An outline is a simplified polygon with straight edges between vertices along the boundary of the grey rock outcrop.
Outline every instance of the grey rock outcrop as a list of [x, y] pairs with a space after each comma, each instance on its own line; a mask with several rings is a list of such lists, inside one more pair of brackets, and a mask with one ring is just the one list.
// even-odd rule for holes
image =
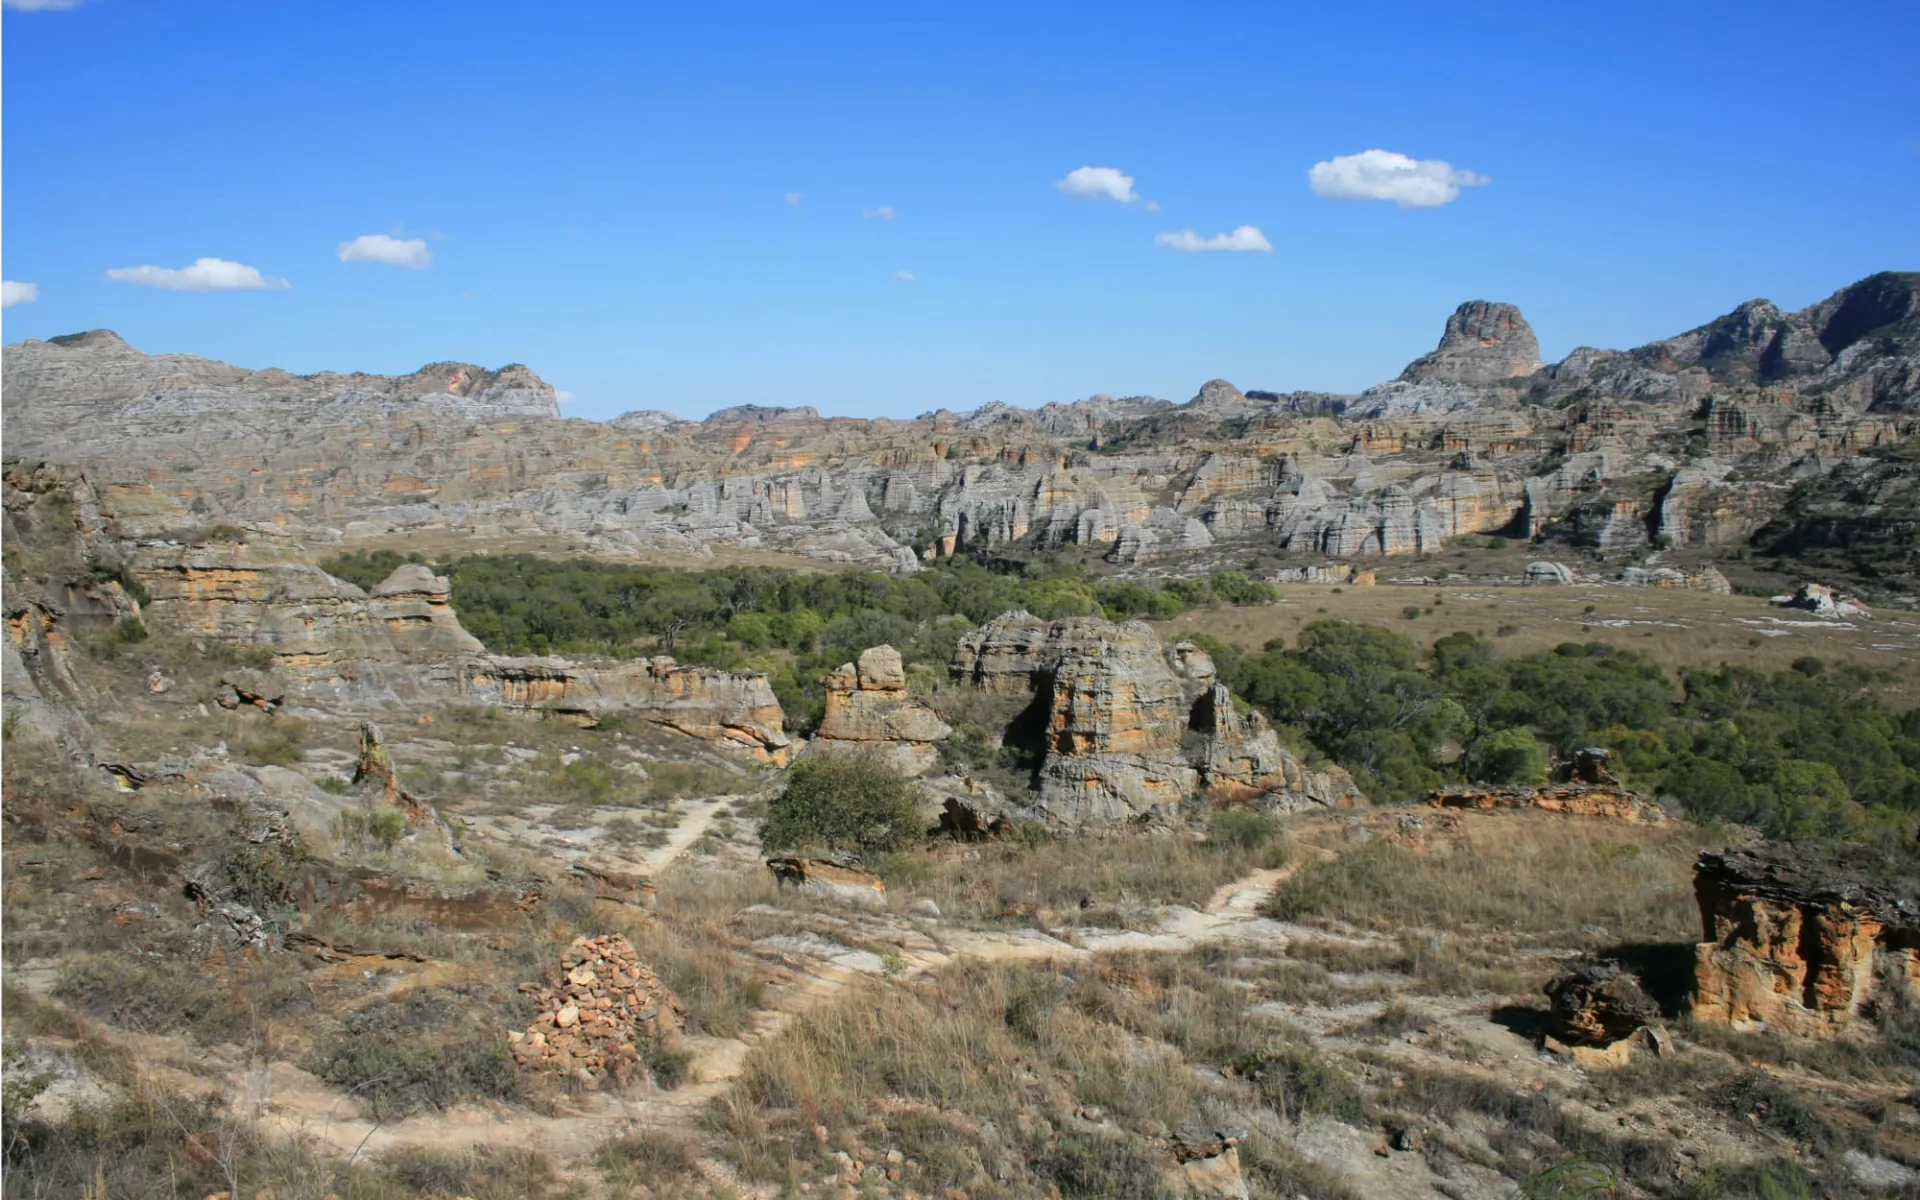
[[1437, 349], [1405, 367], [1400, 380], [1409, 383], [1444, 383], [1483, 386], [1530, 374], [1541, 368], [1537, 336], [1515, 305], [1477, 300], [1461, 304], [1449, 318]]
[[1036, 724], [1042, 756], [1033, 808], [1048, 822], [1069, 827], [1173, 822], [1206, 805], [1283, 809], [1365, 802], [1343, 770], [1309, 771], [1281, 746], [1262, 715], [1237, 710], [1210, 657], [1190, 642], [1164, 647], [1147, 624], [1078, 618], [1049, 622], [1013, 611], [962, 637], [949, 669], [955, 682], [1010, 696], [1031, 695], [1035, 702], [1024, 719]]

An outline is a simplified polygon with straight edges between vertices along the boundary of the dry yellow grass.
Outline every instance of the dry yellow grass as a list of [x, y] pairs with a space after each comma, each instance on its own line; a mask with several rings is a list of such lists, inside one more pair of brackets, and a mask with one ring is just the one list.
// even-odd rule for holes
[[[1380, 585], [1375, 587], [1283, 586], [1278, 605], [1197, 610], [1156, 626], [1164, 639], [1201, 632], [1256, 650], [1275, 637], [1294, 643], [1301, 628], [1316, 620], [1340, 619], [1385, 625], [1425, 645], [1460, 629], [1494, 640], [1503, 654], [1515, 656], [1546, 650], [1566, 641], [1596, 641], [1647, 654], [1667, 667], [1737, 665], [1777, 671], [1808, 655], [1892, 671], [1898, 679], [1884, 690], [1888, 701], [1902, 708], [1920, 702], [1920, 616], [1895, 610], [1843, 621], [1821, 621], [1808, 613], [1774, 608], [1764, 598], [1618, 586], [1526, 587]], [[1415, 620], [1403, 615], [1410, 605], [1423, 610]]]

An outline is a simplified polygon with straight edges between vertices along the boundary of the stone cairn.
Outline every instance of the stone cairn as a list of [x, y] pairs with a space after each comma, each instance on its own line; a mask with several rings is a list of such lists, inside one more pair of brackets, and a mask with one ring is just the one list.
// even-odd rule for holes
[[637, 1071], [644, 1071], [652, 1051], [672, 1048], [678, 1038], [682, 1008], [652, 970], [641, 962], [629, 940], [619, 935], [575, 939], [563, 954], [561, 968], [546, 985], [522, 984], [521, 989], [536, 995], [538, 1014], [525, 1032], [509, 1031], [512, 1055], [524, 1069], [570, 1079], [592, 1091], [608, 1083], [625, 1087]]

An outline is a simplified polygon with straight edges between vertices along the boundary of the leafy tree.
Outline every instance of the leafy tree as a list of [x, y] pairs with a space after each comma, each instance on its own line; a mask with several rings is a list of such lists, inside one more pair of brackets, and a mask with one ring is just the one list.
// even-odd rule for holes
[[769, 850], [818, 849], [841, 851], [876, 852], [902, 849], [925, 836], [918, 789], [874, 752], [854, 754], [816, 754], [801, 760], [790, 772], [785, 788], [770, 804], [760, 826], [761, 843]]
[[1545, 753], [1537, 739], [1525, 729], [1509, 728], [1493, 732], [1479, 742], [1473, 751], [1480, 778], [1492, 783], [1513, 784], [1539, 782], [1547, 777], [1547, 761]]

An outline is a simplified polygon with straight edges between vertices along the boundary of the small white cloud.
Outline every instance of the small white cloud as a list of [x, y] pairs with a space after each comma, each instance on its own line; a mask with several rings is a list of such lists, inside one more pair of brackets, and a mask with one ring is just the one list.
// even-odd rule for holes
[[10, 308], [18, 304], [37, 302], [38, 296], [37, 284], [7, 280], [0, 282], [0, 308]]
[[577, 398], [573, 392], [561, 389], [556, 389], [555, 394], [555, 400], [556, 404], [563, 405], [574, 403]]
[[1444, 160], [1416, 160], [1400, 153], [1371, 149], [1357, 154], [1337, 157], [1314, 165], [1308, 171], [1310, 189], [1317, 195], [1328, 199], [1392, 201], [1399, 208], [1425, 208], [1443, 206], [1457, 198], [1462, 187], [1484, 186], [1491, 179], [1468, 170], [1457, 169]]
[[179, 269], [171, 269], [148, 265], [107, 270], [108, 279], [168, 290], [251, 290], [284, 289], [291, 286], [287, 280], [265, 275], [252, 266], [211, 257], [201, 257], [190, 266]]
[[804, 197], [802, 193], [790, 191], [784, 193], [784, 201], [789, 206], [799, 206], [803, 203]]
[[1155, 244], [1188, 253], [1213, 251], [1269, 253], [1273, 248], [1260, 229], [1251, 225], [1241, 225], [1229, 233], [1218, 234], [1210, 238], [1203, 238], [1191, 230], [1159, 233], [1154, 240]]
[[888, 221], [894, 220], [895, 211], [890, 205], [882, 205], [875, 208], [863, 210], [863, 217], [867, 219], [878, 219]]
[[81, 0], [4, 0], [4, 7], [18, 11], [68, 11], [78, 7]]
[[1151, 201], [1146, 201], [1143, 206], [1143, 211], [1150, 213], [1157, 213], [1161, 211], [1161, 207], [1157, 202]]
[[1090, 166], [1075, 169], [1055, 184], [1056, 188], [1069, 195], [1095, 199], [1105, 199], [1125, 204], [1141, 199], [1134, 190], [1134, 179], [1115, 168]]
[[431, 265], [432, 255], [424, 238], [399, 239], [383, 234], [371, 234], [338, 244], [338, 257], [341, 262], [363, 262], [380, 263], [415, 269], [425, 269]]
[[917, 277], [914, 273], [904, 270], [898, 270], [893, 273], [893, 278], [897, 281], [904, 283], [911, 283], [916, 282]]

